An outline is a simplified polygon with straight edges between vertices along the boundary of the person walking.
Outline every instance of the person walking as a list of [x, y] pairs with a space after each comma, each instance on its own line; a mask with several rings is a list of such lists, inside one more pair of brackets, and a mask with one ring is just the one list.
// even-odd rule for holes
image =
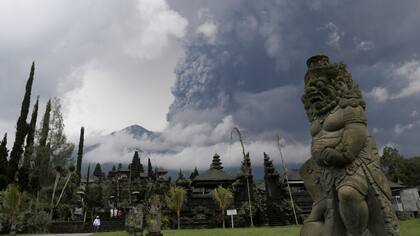
[[100, 228], [101, 222], [99, 216], [96, 216], [95, 220], [93, 221], [93, 225], [95, 229], [95, 232], [98, 232]]

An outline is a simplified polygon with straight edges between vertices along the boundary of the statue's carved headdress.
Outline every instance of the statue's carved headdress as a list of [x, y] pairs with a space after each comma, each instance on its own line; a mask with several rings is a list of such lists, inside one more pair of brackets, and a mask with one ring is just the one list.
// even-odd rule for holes
[[308, 68], [307, 72], [305, 75], [305, 92], [302, 98], [302, 102], [303, 102], [309, 118], [312, 120], [316, 117], [327, 113], [338, 106], [344, 107], [349, 105], [356, 106], [360, 105], [364, 108], [365, 107], [360, 90], [354, 84], [350, 73], [348, 72], [345, 64], [341, 62], [331, 64], [328, 57], [324, 55], [316, 55], [309, 58], [306, 63]]

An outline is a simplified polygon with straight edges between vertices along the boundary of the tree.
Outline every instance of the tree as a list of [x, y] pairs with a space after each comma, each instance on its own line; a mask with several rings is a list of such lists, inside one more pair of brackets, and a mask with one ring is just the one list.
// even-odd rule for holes
[[24, 204], [24, 200], [25, 196], [24, 193], [20, 192], [17, 186], [11, 183], [3, 193], [3, 197], [2, 210], [7, 215], [9, 219], [10, 235], [15, 235], [16, 233], [16, 229], [17, 223], [23, 216], [24, 211], [25, 207]]
[[6, 174], [8, 169], [8, 162], [7, 158], [9, 150], [7, 148], [7, 133], [5, 133], [3, 138], [0, 144], [0, 190], [2, 190], [7, 187], [8, 182], [8, 178]]
[[28, 128], [27, 127], [28, 125], [26, 121], [29, 111], [31, 93], [32, 85], [34, 77], [34, 73], [35, 67], [33, 62], [32, 64], [30, 74], [26, 84], [26, 89], [24, 97], [22, 103], [20, 115], [17, 122], [16, 129], [16, 135], [14, 144], [11, 152], [10, 157], [8, 168], [9, 169], [8, 173], [8, 177], [10, 182], [15, 181], [15, 179], [23, 151], [23, 145], [25, 141], [25, 136], [26, 138]]
[[212, 195], [219, 208], [221, 211], [222, 225], [224, 229], [225, 227], [225, 211], [228, 206], [232, 203], [233, 196], [232, 192], [227, 189], [226, 189], [221, 186], [219, 186], [219, 187], [213, 190]]
[[50, 143], [51, 162], [53, 166], [57, 165], [66, 166], [69, 162], [75, 146], [71, 143], [67, 142], [67, 138], [64, 132], [64, 121], [63, 116], [61, 110], [61, 100], [57, 97], [53, 97], [51, 104], [51, 115], [49, 123], [49, 132], [47, 142]]
[[103, 175], [102, 174], [101, 166], [100, 163], [97, 163], [94, 170], [93, 175], [99, 179], [101, 180]]
[[87, 170], [86, 183], [86, 190], [88, 188], [90, 180], [90, 164], [89, 162]]
[[24, 155], [24, 166], [26, 167], [30, 167], [30, 164], [34, 149], [34, 144], [36, 129], [36, 125], [38, 113], [39, 101], [39, 96], [38, 96], [35, 104], [33, 110], [30, 123], [28, 129], [28, 133], [26, 139], [26, 143]]
[[30, 171], [32, 158], [34, 150], [34, 143], [36, 127], [37, 117], [38, 113], [39, 97], [37, 97], [36, 103], [35, 103], [32, 114], [29, 126], [28, 127], [28, 132], [26, 138], [26, 143], [23, 160], [23, 164], [19, 170], [18, 173], [18, 181], [19, 187], [23, 190], [29, 190], [30, 180]]
[[380, 159], [380, 164], [388, 179], [392, 181], [397, 182], [399, 181], [403, 173], [401, 173], [401, 167], [402, 163], [404, 160], [403, 156], [400, 155], [399, 151], [395, 148], [387, 146], [383, 149], [383, 154], [381, 158]]
[[396, 182], [402, 181], [406, 185], [412, 187], [416, 187], [414, 186], [420, 185], [420, 157], [406, 158], [403, 157], [396, 148], [390, 147], [384, 147], [382, 158], [381, 156], [380, 162], [381, 166], [389, 180]]
[[177, 226], [179, 230], [180, 228], [180, 219], [181, 211], [182, 209], [184, 204], [185, 196], [186, 191], [182, 188], [174, 186], [172, 186], [169, 191], [169, 193], [167, 199], [167, 204], [170, 209], [176, 212], [177, 218]]
[[40, 187], [49, 181], [49, 179], [44, 177], [49, 175], [49, 171], [50, 151], [50, 145], [47, 145], [47, 141], [49, 130], [49, 124], [51, 108], [51, 99], [47, 103], [45, 112], [43, 118], [42, 122], [42, 126], [38, 133], [39, 141], [37, 148], [36, 146], [35, 161], [33, 175], [31, 179], [31, 188], [35, 191], [39, 191]]
[[153, 178], [154, 176], [153, 168], [151, 162], [150, 158], [148, 158], [148, 176], [149, 178]]
[[47, 103], [45, 112], [43, 117], [42, 126], [40, 131], [39, 146], [44, 147], [46, 146], [49, 132], [50, 128], [50, 122], [51, 104], [51, 98]]
[[92, 208], [100, 208], [104, 207], [105, 204], [104, 204], [106, 200], [104, 194], [104, 190], [102, 184], [93, 184], [86, 189], [86, 206], [92, 210], [92, 214], [94, 213], [94, 209]]
[[178, 175], [178, 179], [182, 180], [185, 179], [184, 174], [183, 175], [182, 169], [180, 169]]
[[415, 187], [419, 185], [420, 185], [420, 157], [413, 157], [411, 158], [404, 158], [401, 163], [398, 170], [400, 180], [406, 185], [411, 187]]
[[200, 174], [199, 173], [197, 169], [197, 167], [195, 167], [194, 171], [191, 173], [190, 178], [191, 181], [196, 177]]
[[76, 172], [78, 176], [78, 182], [80, 182], [81, 174], [81, 170], [83, 154], [84, 138], [84, 128], [82, 125], [80, 132], [79, 144], [78, 149], [76, 169]]
[[[7, 166], [7, 158], [9, 150], [7, 148], [7, 133], [5, 133], [2, 140], [0, 144], [0, 168], [4, 168]], [[2, 170], [1, 173], [4, 173], [2, 169], [0, 169], [1, 170]]]

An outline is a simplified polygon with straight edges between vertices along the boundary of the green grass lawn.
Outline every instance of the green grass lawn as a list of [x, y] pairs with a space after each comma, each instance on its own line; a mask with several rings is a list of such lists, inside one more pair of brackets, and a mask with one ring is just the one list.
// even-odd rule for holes
[[[285, 226], [283, 227], [271, 227], [251, 228], [219, 229], [185, 230], [167, 230], [163, 231], [163, 236], [298, 236], [300, 227], [296, 226]], [[401, 236], [420, 236], [420, 219], [401, 221]], [[100, 236], [127, 236], [128, 234], [124, 232], [110, 232], [108, 233], [98, 233], [93, 235]]]
[[418, 219], [414, 219], [412, 220], [408, 220], [399, 222], [401, 223], [400, 228], [401, 236], [419, 236], [420, 234], [420, 220]]

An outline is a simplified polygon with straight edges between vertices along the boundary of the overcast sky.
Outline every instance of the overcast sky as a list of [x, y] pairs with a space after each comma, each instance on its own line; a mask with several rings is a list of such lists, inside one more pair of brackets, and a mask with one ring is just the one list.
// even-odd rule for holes
[[[97, 140], [100, 136], [133, 124], [138, 124], [150, 130], [163, 132], [159, 141], [143, 140], [140, 145], [158, 151], [163, 148], [170, 153], [155, 155], [165, 162], [177, 160], [174, 165], [199, 165], [202, 161], [197, 156], [205, 155], [206, 161], [215, 151], [229, 156], [227, 145], [230, 128], [238, 125], [243, 131], [249, 149], [261, 162], [263, 150], [270, 150], [275, 157], [274, 136], [279, 133], [283, 136], [289, 160], [300, 161], [307, 158], [309, 141], [308, 124], [300, 99], [302, 93], [306, 59], [317, 52], [329, 55], [332, 61], [344, 61], [363, 91], [367, 106], [369, 128], [377, 140], [379, 147], [394, 145], [406, 156], [420, 155], [419, 135], [420, 131], [420, 29], [420, 2], [415, 0], [400, 1], [382, 0], [354, 1], [330, 0], [284, 1], [267, 0], [262, 1], [246, 0], [214, 1], [192, 0], [90, 0], [57, 1], [53, 0], [26, 1], [20, 0], [2, 0], [0, 6], [0, 132], [8, 132], [12, 139], [31, 62], [35, 59], [36, 67], [32, 98], [40, 94], [43, 106], [48, 98], [56, 96], [62, 97], [67, 135], [76, 143], [80, 126], [86, 126], [87, 140]], [[107, 148], [89, 155], [92, 161], [111, 161], [119, 157], [110, 154], [116, 141], [107, 140]], [[233, 157], [225, 162], [233, 165], [239, 161]]]

